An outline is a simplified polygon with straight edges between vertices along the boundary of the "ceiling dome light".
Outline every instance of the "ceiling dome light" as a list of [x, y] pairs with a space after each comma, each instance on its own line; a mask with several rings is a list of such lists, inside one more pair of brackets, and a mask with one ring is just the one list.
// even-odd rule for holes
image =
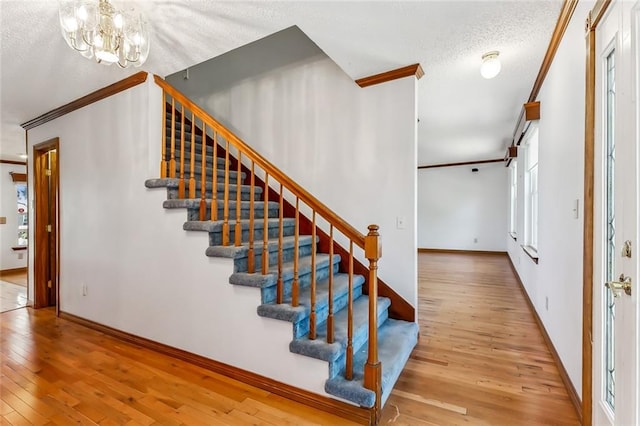
[[500, 73], [501, 69], [501, 63], [498, 57], [499, 55], [499, 51], [492, 51], [485, 53], [482, 57], [482, 63], [480, 68], [480, 72], [482, 76], [486, 79], [491, 79], [495, 77]]

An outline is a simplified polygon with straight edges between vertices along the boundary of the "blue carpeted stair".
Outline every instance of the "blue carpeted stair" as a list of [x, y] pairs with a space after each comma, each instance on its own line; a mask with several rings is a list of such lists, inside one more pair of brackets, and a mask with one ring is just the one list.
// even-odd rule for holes
[[[290, 306], [293, 273], [295, 220], [285, 217], [283, 225], [283, 254], [282, 277], [284, 285], [284, 303], [276, 304], [279, 220], [279, 205], [275, 202], [268, 202], [267, 247], [269, 255], [269, 272], [265, 275], [260, 274], [264, 247], [264, 206], [262, 189], [254, 186], [254, 261], [256, 273], [248, 273], [250, 198], [250, 185], [240, 185], [242, 245], [234, 247], [237, 187], [237, 170], [230, 171], [229, 204], [230, 246], [222, 246], [222, 221], [199, 221], [202, 166], [201, 131], [196, 128], [195, 173], [196, 199], [179, 199], [178, 193], [180, 170], [179, 164], [181, 129], [180, 121], [176, 118], [175, 145], [174, 150], [178, 171], [175, 178], [151, 179], [145, 183], [148, 188], [167, 188], [167, 199], [162, 206], [168, 209], [181, 208], [187, 210], [187, 221], [182, 228], [187, 231], [208, 232], [210, 246], [206, 249], [205, 256], [230, 258], [234, 260], [234, 272], [229, 279], [231, 284], [255, 287], [261, 289], [261, 299], [257, 301], [257, 315], [292, 322], [292, 340], [289, 346], [291, 352], [327, 361], [328, 367], [325, 389], [327, 393], [364, 407], [374, 407], [375, 394], [363, 387], [363, 371], [367, 356], [368, 328], [368, 296], [363, 294], [364, 277], [356, 274], [353, 278], [353, 333], [354, 365], [353, 380], [346, 380], [344, 376], [347, 340], [348, 275], [340, 271], [340, 257], [336, 254], [330, 262], [328, 254], [316, 253], [316, 340], [308, 339], [310, 310], [311, 258], [312, 245], [318, 243], [310, 236], [300, 235], [298, 245], [300, 291], [298, 307]], [[379, 359], [382, 364], [382, 400], [384, 404], [417, 342], [418, 324], [388, 318], [389, 299], [380, 296], [378, 300], [378, 343]], [[217, 161], [216, 203], [218, 218], [223, 218], [225, 159], [219, 149]], [[213, 190], [212, 147], [207, 145], [205, 182], [206, 218], [210, 218]], [[329, 274], [333, 275], [334, 341], [331, 345], [326, 342], [328, 309], [328, 284]], [[191, 126], [185, 123], [185, 195], [189, 194], [191, 146]], [[168, 115], [167, 124], [167, 153], [170, 153], [171, 121]], [[243, 172], [240, 180], [247, 178]]]

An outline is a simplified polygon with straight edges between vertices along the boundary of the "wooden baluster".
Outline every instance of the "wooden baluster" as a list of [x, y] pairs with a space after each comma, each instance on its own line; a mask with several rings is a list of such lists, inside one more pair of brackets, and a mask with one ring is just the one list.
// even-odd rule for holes
[[176, 174], [175, 146], [175, 99], [172, 98], [172, 104], [171, 127], [171, 140], [170, 151], [169, 174], [169, 178], [175, 178]]
[[368, 295], [369, 299], [369, 324], [368, 347], [368, 357], [364, 367], [364, 387], [372, 391], [376, 394], [376, 403], [374, 409], [374, 420], [378, 421], [381, 409], [381, 374], [382, 368], [378, 358], [378, 337], [377, 332], [378, 328], [377, 319], [377, 298], [378, 294], [377, 271], [377, 263], [382, 253], [377, 225], [368, 225], [369, 233], [365, 238], [365, 242], [364, 246], [365, 256], [369, 261], [369, 291]]
[[291, 305], [296, 308], [299, 304], [299, 273], [298, 269], [299, 265], [299, 199], [300, 198], [296, 197], [295, 211], [294, 230], [294, 258], [292, 290], [292, 300]]
[[195, 168], [195, 160], [196, 156], [195, 154], [196, 150], [195, 135], [195, 116], [192, 111], [191, 128], [191, 135], [190, 168], [189, 191], [189, 199], [196, 199], [196, 191]]
[[224, 224], [223, 222], [222, 235], [223, 245], [228, 247], [229, 243], [229, 231], [230, 233], [229, 224], [229, 194], [230, 166], [229, 162], [230, 154], [229, 152], [230, 146], [228, 139], [225, 146], [226, 147], [225, 158], [225, 166], [224, 189], [224, 197], [223, 216]]
[[167, 112], [166, 99], [166, 93], [163, 89], [162, 98], [162, 118], [161, 125], [162, 123], [161, 137], [161, 153], [160, 176], [162, 178], [166, 178], [167, 176], [166, 146], [166, 137], [167, 139], [166, 130], [166, 116]]
[[[201, 156], [201, 192], [199, 214], [199, 220], [204, 222], [206, 214], [206, 125], [203, 120], [202, 127]], [[211, 206], [211, 210], [216, 208], [212, 201]]]
[[316, 337], [316, 211], [313, 209], [312, 216], [312, 231], [311, 254], [311, 271], [310, 294], [310, 315], [309, 319], [310, 323], [309, 339], [314, 340]]
[[262, 269], [262, 274], [265, 275], [268, 273], [269, 265], [268, 234], [268, 219], [269, 187], [268, 182], [269, 174], [265, 170], [265, 180], [263, 198], [263, 234]]
[[334, 252], [333, 241], [333, 225], [330, 224], [329, 241], [329, 248], [330, 270], [328, 280], [328, 306], [327, 329], [327, 343], [334, 343], [334, 323], [333, 300], [333, 267], [332, 269]]
[[279, 201], [279, 223], [278, 246], [278, 270], [277, 293], [277, 304], [283, 304], [284, 288], [282, 275], [283, 257], [283, 186], [280, 182]]
[[255, 263], [254, 240], [254, 206], [255, 184], [255, 164], [252, 160], [251, 165], [250, 197], [249, 225], [249, 239], [248, 262], [248, 273], [255, 273]]
[[347, 313], [348, 317], [347, 332], [347, 341], [346, 358], [345, 377], [348, 381], [353, 379], [353, 271], [353, 241], [350, 241], [349, 250], [349, 256], [348, 298]]
[[241, 188], [242, 184], [241, 177], [241, 165], [242, 153], [238, 150], [237, 168], [236, 191], [236, 212], [235, 235], [235, 246], [241, 246], [242, 242], [241, 209], [242, 204], [241, 193]]
[[218, 203], [217, 205], [218, 197], [218, 188], [217, 184], [218, 176], [218, 167], [217, 163], [218, 159], [217, 155], [218, 143], [218, 135], [217, 130], [213, 129], [213, 162], [212, 185], [212, 196], [210, 218], [211, 221], [216, 221], [218, 217]]
[[180, 177], [178, 190], [180, 199], [185, 199], [185, 181], [184, 177], [185, 159], [185, 143], [184, 132], [185, 126], [184, 105], [181, 105], [181, 129], [180, 136], [181, 134], [180, 149]]

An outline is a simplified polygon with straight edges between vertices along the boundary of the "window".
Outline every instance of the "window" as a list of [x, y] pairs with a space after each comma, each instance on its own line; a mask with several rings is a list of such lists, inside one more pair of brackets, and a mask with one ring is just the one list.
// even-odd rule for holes
[[517, 171], [517, 161], [512, 161], [510, 168], [510, 224], [509, 231], [512, 237], [516, 238], [517, 232]]
[[538, 131], [537, 127], [532, 124], [527, 132], [525, 146], [526, 144], [525, 167], [525, 208], [526, 212], [525, 217], [525, 241], [527, 246], [537, 252], [538, 244]]

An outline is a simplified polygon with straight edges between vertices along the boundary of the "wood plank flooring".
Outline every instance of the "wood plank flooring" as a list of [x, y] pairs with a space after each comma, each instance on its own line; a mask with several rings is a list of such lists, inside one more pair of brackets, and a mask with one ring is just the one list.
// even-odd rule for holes
[[[505, 255], [432, 254], [419, 254], [419, 308], [421, 338], [385, 407], [380, 425], [578, 425], [578, 420], [555, 366], [513, 275]], [[71, 424], [243, 425], [247, 424], [276, 425], [296, 424], [349, 425], [353, 423], [175, 359], [125, 343], [54, 316], [53, 309], [35, 310], [25, 308], [0, 314], [0, 424], [66, 425]]]
[[193, 365], [118, 340], [68, 321], [55, 317], [55, 311], [50, 308], [38, 310], [24, 308], [0, 314], [0, 347], [1, 363], [0, 386], [0, 424], [13, 425], [67, 425], [71, 424], [94, 425], [350, 425], [355, 424], [325, 412], [317, 410]]
[[23, 286], [19, 285], [0, 279], [0, 313], [26, 306], [28, 302], [27, 297], [27, 288]]
[[27, 271], [17, 271], [19, 272], [13, 271], [15, 272], [5, 272], [0, 276], [0, 280], [27, 288]]
[[579, 421], [553, 360], [518, 285], [506, 255], [483, 254], [419, 253], [419, 298], [420, 340], [384, 409], [381, 425], [578, 425]]

